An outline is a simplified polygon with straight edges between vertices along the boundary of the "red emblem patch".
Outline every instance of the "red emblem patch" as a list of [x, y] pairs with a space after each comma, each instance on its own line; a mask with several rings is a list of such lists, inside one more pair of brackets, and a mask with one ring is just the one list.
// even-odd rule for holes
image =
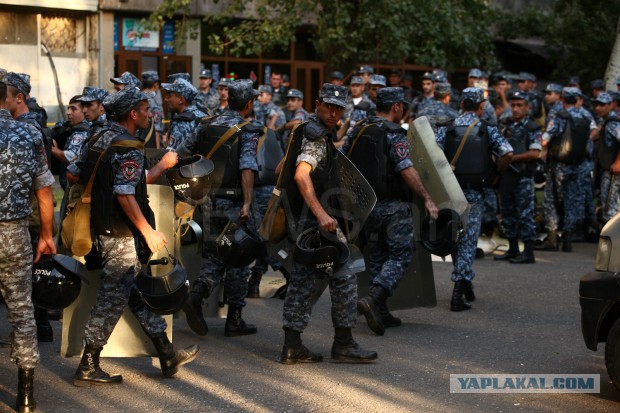
[[407, 144], [403, 143], [396, 143], [394, 146], [397, 157], [401, 159], [404, 159], [409, 157], [409, 149]]
[[120, 168], [124, 179], [130, 181], [135, 179], [138, 171], [139, 166], [138, 165], [135, 161], [127, 160], [122, 163]]

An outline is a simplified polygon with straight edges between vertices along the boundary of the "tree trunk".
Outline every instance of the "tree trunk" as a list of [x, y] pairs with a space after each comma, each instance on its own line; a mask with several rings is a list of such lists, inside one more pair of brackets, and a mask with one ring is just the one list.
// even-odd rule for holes
[[605, 75], [605, 81], [607, 86], [607, 90], [616, 90], [617, 88], [616, 84], [617, 80], [620, 76], [620, 17], [617, 25], [616, 38], [610, 57]]

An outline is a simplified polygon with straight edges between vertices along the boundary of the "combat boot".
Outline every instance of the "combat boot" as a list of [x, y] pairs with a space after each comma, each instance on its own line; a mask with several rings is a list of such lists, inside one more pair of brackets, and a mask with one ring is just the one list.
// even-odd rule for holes
[[522, 264], [535, 263], [534, 248], [533, 241], [524, 241], [524, 251], [518, 256], [514, 258], [510, 259], [510, 263], [518, 264]]
[[377, 307], [377, 302], [385, 301], [388, 296], [388, 292], [381, 287], [373, 284], [369, 289], [369, 295], [364, 297], [358, 301], [357, 306], [358, 311], [366, 317], [368, 327], [376, 334], [382, 336], [385, 332], [385, 327], [381, 320], [381, 316]]
[[312, 352], [303, 345], [301, 339], [301, 333], [287, 328], [285, 328], [285, 342], [279, 360], [280, 363], [288, 365], [302, 363], [314, 363], [321, 362], [323, 359], [322, 355]]
[[518, 239], [516, 238], [510, 238], [509, 241], [509, 249], [504, 253], [500, 255], [494, 256], [494, 260], [501, 261], [507, 261], [518, 256], [520, 253], [518, 245]]
[[80, 387], [84, 387], [108, 384], [116, 384], [122, 382], [122, 375], [111, 375], [107, 373], [100, 368], [100, 354], [102, 350], [102, 347], [95, 348], [87, 344], [84, 350], [82, 358], [74, 377], [74, 385]]
[[558, 243], [557, 232], [555, 231], [550, 231], [547, 233], [547, 237], [545, 240], [541, 245], [537, 246], [534, 247], [535, 250], [552, 251], [558, 251]]
[[351, 328], [337, 327], [335, 330], [335, 336], [331, 352], [331, 360], [338, 363], [368, 363], [372, 362], [378, 358], [377, 352], [364, 350], [353, 338], [351, 332]]
[[252, 271], [248, 282], [248, 289], [246, 297], [249, 298], [260, 298], [260, 293], [259, 288], [262, 277], [262, 275], [254, 272], [255, 271]]
[[562, 240], [562, 251], [565, 252], [572, 252], [572, 232], [567, 231], [563, 233]]
[[229, 305], [225, 327], [225, 337], [231, 337], [244, 335], [257, 334], [257, 327], [251, 324], [247, 324], [242, 318], [242, 309], [239, 307], [234, 307]]
[[464, 296], [466, 301], [469, 302], [475, 301], [476, 297], [475, 296], [473, 284], [474, 283], [470, 280], [466, 280], [465, 283], [464, 292]]
[[193, 345], [181, 350], [175, 350], [172, 344], [169, 340], [166, 333], [163, 332], [150, 337], [158, 353], [162, 372], [165, 378], [172, 378], [178, 372], [179, 367], [194, 360], [200, 349], [198, 345]]
[[460, 280], [455, 282], [454, 287], [453, 293], [451, 301], [451, 305], [450, 310], [456, 312], [463, 311], [471, 309], [471, 305], [466, 301], [464, 300], [463, 296], [467, 281], [465, 280]]
[[28, 369], [18, 368], [18, 384], [16, 406], [18, 412], [31, 412], [35, 411], [37, 405], [34, 396], [33, 382], [34, 380], [34, 368]]
[[376, 306], [379, 312], [382, 324], [387, 328], [390, 327], [396, 327], [402, 325], [402, 321], [400, 318], [396, 317], [390, 312], [388, 307], [386, 301], [377, 304]]
[[186, 314], [187, 323], [192, 330], [197, 334], [204, 337], [208, 332], [208, 327], [204, 318], [202, 310], [202, 301], [207, 291], [206, 285], [200, 282], [195, 282], [189, 296], [183, 306], [183, 309]]

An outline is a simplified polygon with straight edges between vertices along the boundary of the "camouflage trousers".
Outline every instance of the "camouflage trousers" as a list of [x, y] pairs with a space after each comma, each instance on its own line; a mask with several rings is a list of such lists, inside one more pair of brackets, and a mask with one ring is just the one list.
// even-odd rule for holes
[[[317, 288], [326, 275], [316, 274], [304, 265], [294, 262], [289, 285], [283, 307], [283, 327], [294, 331], [303, 332], [309, 323], [312, 309], [315, 302], [313, 298]], [[329, 277], [328, 284], [331, 300], [331, 315], [333, 326], [351, 328], [355, 327], [357, 320], [357, 279], [355, 274], [339, 274]], [[303, 222], [296, 220], [301, 231], [317, 224], [314, 219], [308, 219]]]
[[601, 205], [603, 214], [603, 218], [606, 222], [609, 220], [620, 211], [620, 176], [616, 175], [612, 175], [610, 171], [603, 171], [601, 175], [600, 194]]
[[534, 177], [521, 177], [513, 189], [509, 192], [501, 194], [500, 200], [502, 220], [506, 233], [507, 238], [511, 239], [520, 239], [523, 241], [534, 241], [537, 237], [536, 225], [534, 220], [535, 212], [535, 198]]
[[28, 219], [0, 222], [0, 290], [7, 307], [7, 317], [12, 329], [12, 343], [11, 360], [16, 363], [19, 368], [28, 369], [34, 368], [39, 361], [39, 355], [37, 339], [37, 331], [34, 316], [34, 310], [31, 298], [32, 288], [32, 273], [33, 255], [28, 228]]
[[379, 285], [393, 295], [394, 291], [413, 259], [414, 246], [413, 239], [413, 219], [410, 204], [399, 200], [390, 199], [378, 201], [364, 225], [364, 237], [369, 257], [368, 272], [369, 284]]
[[578, 185], [579, 193], [577, 202], [579, 206], [578, 213], [579, 213], [578, 222], [582, 222], [586, 221], [590, 222], [594, 220], [595, 215], [595, 211], [593, 190], [592, 173], [594, 166], [593, 162], [586, 160], [579, 165], [578, 172]]
[[134, 237], [113, 238], [99, 235], [97, 239], [98, 248], [103, 264], [103, 272], [100, 277], [100, 282], [97, 292], [96, 301], [86, 325], [85, 330], [86, 343], [96, 348], [104, 347], [119, 320], [127, 304], [145, 332], [150, 336], [166, 331], [167, 325], [163, 317], [150, 311], [143, 302], [136, 285], [135, 277], [140, 266], [137, 257]]
[[[257, 235], [269, 202], [274, 186], [275, 185], [264, 185], [262, 186], [256, 186], [253, 193], [252, 212], [250, 226]], [[274, 271], [277, 271], [284, 267], [278, 260], [268, 255], [266, 249], [265, 249], [264, 253], [256, 259], [255, 263], [251, 270], [252, 273], [258, 275], [262, 275], [266, 273], [270, 265]]]
[[203, 283], [207, 288], [209, 296], [223, 280], [228, 304], [234, 307], [244, 307], [247, 293], [247, 283], [249, 275], [249, 266], [235, 268], [227, 265], [218, 258], [216, 239], [224, 229], [229, 220], [239, 222], [239, 212], [242, 206], [242, 202], [223, 199], [214, 199], [211, 203], [207, 202], [202, 206], [203, 220], [203, 259], [200, 272], [195, 282]]
[[472, 268], [476, 250], [484, 206], [483, 190], [465, 189], [463, 191], [470, 206], [469, 218], [467, 226], [457, 244], [456, 251], [453, 257], [453, 265], [454, 267], [451, 278], [453, 282], [464, 280], [471, 281], [476, 276]]
[[563, 164], [552, 164], [547, 172], [547, 177], [544, 192], [544, 198], [543, 205], [547, 230], [552, 231], [557, 231], [559, 227], [560, 214], [563, 214], [564, 223], [563, 228], [564, 231], [573, 231], [580, 218], [583, 214], [582, 212], [584, 203], [579, 201], [579, 166]]

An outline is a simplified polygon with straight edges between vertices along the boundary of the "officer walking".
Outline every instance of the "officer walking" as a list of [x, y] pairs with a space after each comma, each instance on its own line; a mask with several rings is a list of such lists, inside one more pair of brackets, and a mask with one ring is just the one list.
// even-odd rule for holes
[[602, 213], [602, 217], [605, 222], [609, 220], [620, 211], [620, 173], [620, 117], [611, 110], [612, 97], [606, 92], [602, 92], [595, 99], [593, 103], [596, 114], [603, 119], [604, 122], [598, 135], [598, 153], [597, 162], [601, 172], [600, 194]]
[[246, 324], [242, 317], [242, 310], [245, 305], [249, 272], [249, 266], [235, 267], [224, 263], [218, 256], [214, 238], [220, 234], [229, 221], [245, 224], [250, 217], [255, 174], [258, 170], [256, 158], [257, 145], [262, 129], [248, 122], [244, 124], [244, 119], [252, 112], [254, 99], [258, 93], [252, 86], [252, 81], [248, 79], [227, 82], [229, 108], [225, 109], [222, 114], [201, 123], [194, 133], [177, 150], [180, 156], [188, 156], [195, 153], [207, 155], [225, 133], [234, 129], [239, 140], [226, 155], [228, 159], [218, 159], [217, 149], [212, 158], [217, 168], [221, 167], [226, 181], [221, 183], [211, 199], [211, 205], [203, 205], [203, 226], [205, 237], [205, 253], [199, 276], [194, 281], [189, 299], [184, 308], [190, 328], [198, 335], [207, 335], [208, 329], [202, 310], [202, 301], [210, 296], [224, 280], [228, 304], [228, 312], [225, 328], [225, 336], [230, 337], [257, 333], [257, 329], [254, 325]]
[[439, 128], [436, 139], [438, 144], [444, 151], [448, 160], [452, 166], [466, 198], [470, 205], [469, 219], [463, 235], [458, 241], [456, 253], [453, 257], [452, 281], [455, 283], [451, 302], [451, 311], [462, 311], [471, 309], [470, 301], [475, 300], [472, 281], [475, 276], [472, 267], [482, 218], [484, 197], [483, 189], [491, 186], [493, 182], [494, 168], [492, 157], [494, 153], [498, 158], [499, 171], [505, 169], [510, 162], [512, 155], [512, 147], [500, 134], [497, 127], [480, 120], [484, 107], [484, 92], [481, 88], [471, 87], [463, 90], [461, 104], [462, 114], [454, 120], [453, 125]]
[[[315, 114], [311, 116], [309, 122], [297, 128], [294, 136], [295, 150], [289, 149], [284, 172], [283, 185], [286, 195], [291, 202], [291, 216], [287, 218], [294, 221], [299, 232], [318, 225], [321, 230], [327, 233], [335, 233], [340, 224], [328, 213], [334, 205], [327, 205], [325, 193], [339, 189], [338, 179], [337, 156], [333, 141], [336, 132], [335, 127], [341, 117], [347, 101], [347, 87], [325, 83], [321, 88], [318, 99], [315, 103]], [[302, 344], [301, 335], [309, 323], [313, 296], [317, 280], [321, 275], [298, 262], [294, 262], [289, 288], [284, 302], [283, 311], [284, 344], [279, 361], [284, 364], [313, 363], [322, 361], [322, 356], [309, 350]], [[367, 363], [377, 358], [377, 352], [363, 350], [352, 336], [351, 330], [356, 324], [357, 281], [354, 274], [343, 274], [333, 273], [329, 278], [329, 286], [332, 303], [332, 320], [335, 330], [335, 335], [331, 353], [331, 358], [338, 362]], [[296, 239], [296, 234], [289, 234], [289, 238]]]
[[145, 249], [154, 252], [164, 248], [167, 242], [163, 234], [152, 227], [149, 220], [151, 213], [146, 195], [146, 184], [155, 182], [165, 170], [175, 165], [177, 161], [176, 153], [169, 152], [146, 174], [142, 139], [135, 137], [137, 130], [145, 129], [151, 118], [147, 97], [136, 88], [130, 87], [110, 95], [103, 101], [110, 123], [89, 141], [88, 149], [83, 152], [80, 160], [68, 166], [68, 178], [70, 182], [86, 181], [93, 171], [97, 156], [92, 156], [104, 151], [96, 175], [92, 195], [92, 228], [97, 237], [97, 249], [104, 265], [95, 303], [85, 327], [85, 346], [81, 361], [74, 376], [74, 386], [88, 386], [119, 383], [123, 380], [121, 375], [111, 375], [101, 369], [99, 361], [100, 354], [127, 304], [157, 349], [164, 377], [172, 377], [180, 366], [193, 360], [200, 349], [195, 345], [183, 350], [175, 350], [166, 335], [166, 323], [163, 317], [150, 311], [142, 301], [137, 288], [135, 278], [140, 265], [136, 248], [136, 237]]
[[[29, 124], [15, 121], [6, 107], [7, 94], [6, 71], [0, 68], [0, 143], [3, 149], [0, 153], [0, 162], [3, 166], [0, 170], [0, 222], [0, 291], [7, 307], [7, 316], [12, 328], [12, 343], [11, 360], [18, 365], [18, 383], [16, 407], [19, 412], [34, 411], [36, 407], [33, 390], [34, 370], [39, 361], [39, 353], [37, 345], [37, 328], [35, 322], [33, 304], [31, 300], [32, 286], [32, 263], [38, 261], [41, 254], [54, 254], [56, 250], [52, 237], [53, 202], [51, 189], [54, 179], [48, 168], [43, 143], [37, 129]], [[33, 254], [28, 226], [28, 217], [31, 213], [31, 195], [34, 190], [40, 213], [40, 231], [35, 253]]]
[[191, 104], [198, 91], [191, 83], [183, 79], [177, 79], [172, 83], [163, 83], [161, 88], [167, 92], [165, 101], [172, 116], [168, 132], [168, 149], [176, 149], [181, 146], [186, 139], [193, 133], [202, 118], [208, 116], [203, 112]]
[[[368, 270], [369, 286], [369, 294], [358, 301], [358, 310], [366, 317], [368, 325], [375, 334], [383, 335], [386, 327], [401, 326], [401, 321], [389, 312], [386, 301], [392, 295], [413, 259], [413, 250], [414, 222], [411, 207], [413, 191], [419, 195], [432, 218], [436, 219], [438, 215], [437, 208], [421, 181], [417, 172], [409, 156], [411, 149], [404, 130], [399, 123], [405, 111], [404, 91], [399, 87], [387, 87], [377, 91], [377, 116], [371, 116], [357, 124], [352, 133], [353, 139], [343, 145], [343, 151], [352, 161], [372, 186], [378, 201], [364, 226], [364, 238], [369, 256]], [[378, 155], [387, 159], [377, 159]]]

